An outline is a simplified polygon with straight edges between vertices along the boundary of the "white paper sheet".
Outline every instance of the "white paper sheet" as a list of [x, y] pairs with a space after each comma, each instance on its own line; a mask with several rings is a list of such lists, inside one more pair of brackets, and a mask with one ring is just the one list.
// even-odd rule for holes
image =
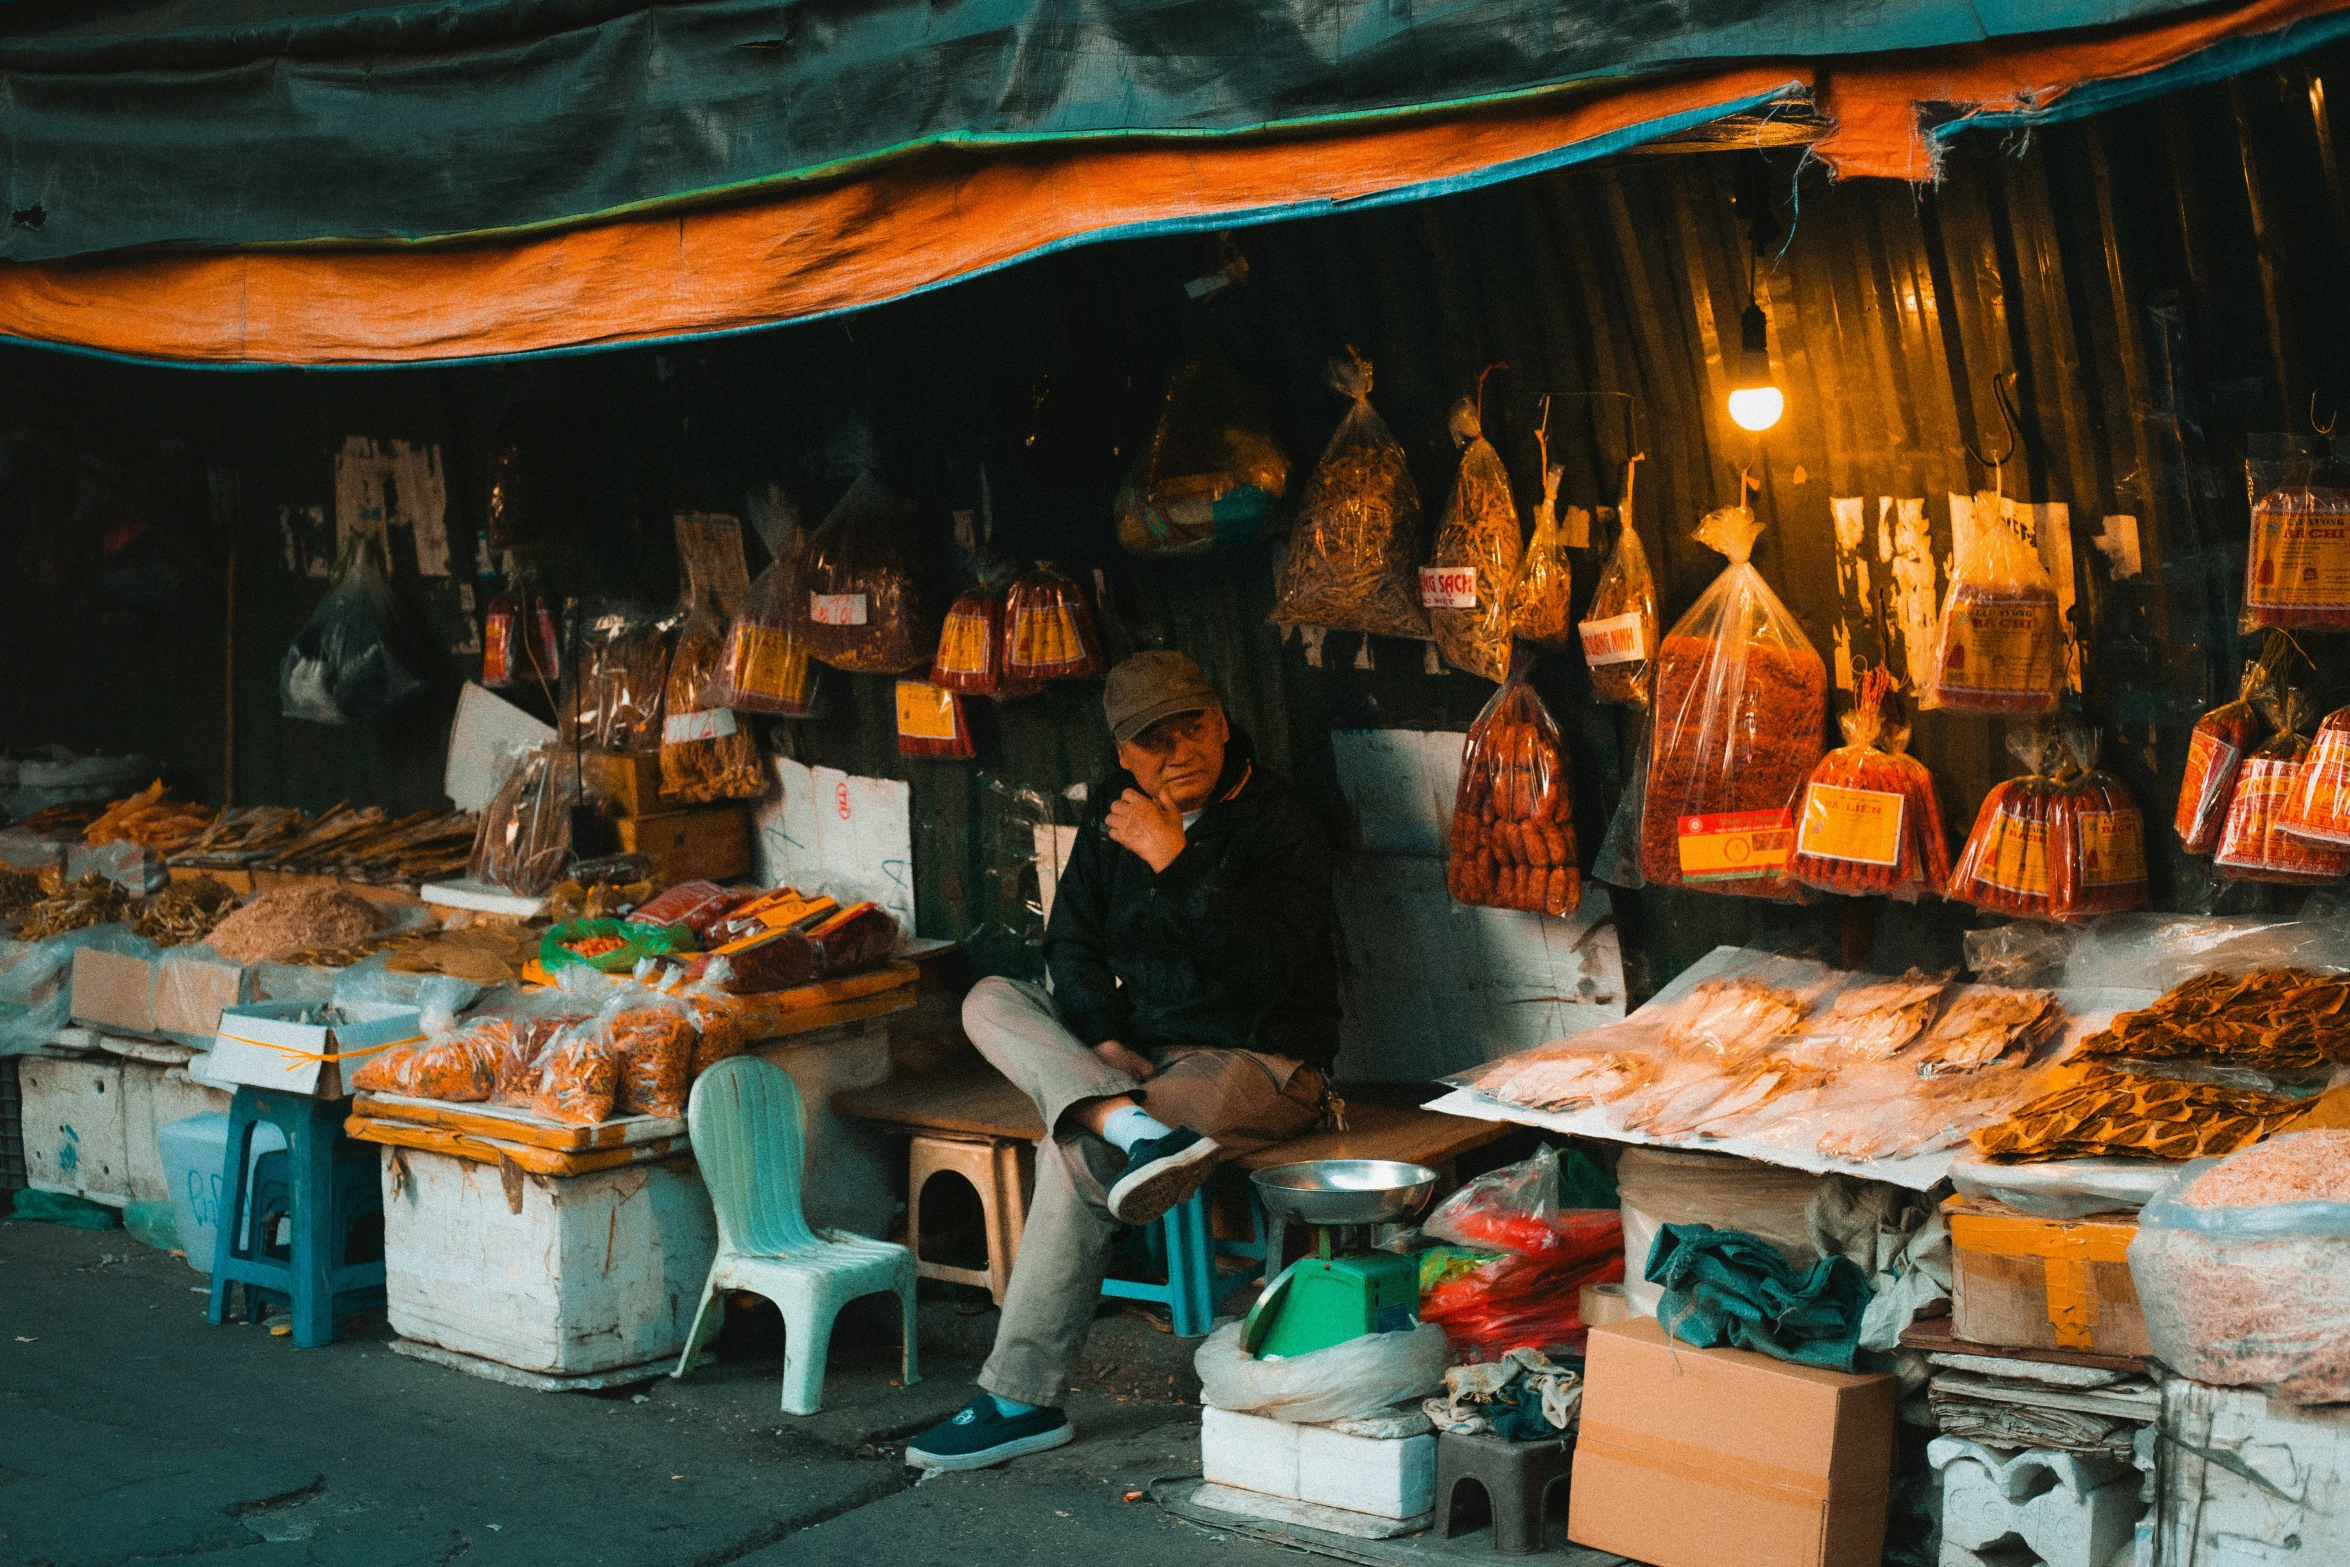
[[781, 785], [755, 808], [754, 869], [762, 883], [830, 895], [846, 902], [868, 899], [888, 910], [908, 934], [916, 932], [909, 785], [901, 781], [868, 778], [779, 758], [771, 762]]

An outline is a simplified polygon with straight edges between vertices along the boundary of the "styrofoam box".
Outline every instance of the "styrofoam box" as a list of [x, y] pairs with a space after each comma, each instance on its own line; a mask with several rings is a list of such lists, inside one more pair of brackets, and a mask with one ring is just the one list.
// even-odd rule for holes
[[511, 1211], [500, 1169], [422, 1150], [386, 1148], [383, 1152], [385, 1250], [389, 1325], [403, 1337], [538, 1373], [579, 1374], [637, 1365], [679, 1354], [716, 1252], [716, 1225], [707, 1192], [688, 1160], [632, 1165], [573, 1177], [521, 1176], [521, 1212]]
[[[204, 1111], [159, 1125], [155, 1134], [184, 1258], [197, 1272], [209, 1274], [216, 1259], [220, 1209], [224, 1196], [228, 1115], [220, 1111]], [[248, 1173], [266, 1152], [285, 1150], [284, 1132], [272, 1122], [256, 1122], [247, 1152]]]
[[2241, 1567], [2281, 1561], [2312, 1564], [2350, 1562], [2350, 1406], [2295, 1406], [2252, 1389], [2222, 1388], [2168, 1376], [2163, 1382], [2160, 1429], [2165, 1457], [2160, 1470], [2165, 1496], [2155, 1510], [2155, 1561], [2166, 1567]]
[[1430, 1511], [1434, 1499], [1437, 1438], [1431, 1433], [1399, 1438], [1376, 1438], [1345, 1434], [1323, 1425], [1302, 1425], [1208, 1407], [1203, 1409], [1202, 1454], [1204, 1480], [1237, 1488], [1393, 1519], [1408, 1519]]
[[112, 1057], [72, 1057], [28, 1053], [19, 1060], [19, 1079], [23, 1102], [23, 1130], [28, 1183], [33, 1189], [72, 1195], [119, 1206], [130, 1200], [123, 1061]]

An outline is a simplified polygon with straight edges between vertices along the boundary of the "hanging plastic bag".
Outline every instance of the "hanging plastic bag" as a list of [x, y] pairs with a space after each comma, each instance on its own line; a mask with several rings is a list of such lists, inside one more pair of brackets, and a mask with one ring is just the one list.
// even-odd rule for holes
[[1104, 659], [1093, 616], [1078, 584], [1042, 562], [1012, 584], [1006, 596], [1002, 625], [1005, 649], [1002, 665], [1007, 683], [1032, 686], [1052, 679], [1085, 677], [1103, 672]]
[[[1564, 536], [1557, 523], [1556, 502], [1564, 468], [1548, 464], [1545, 430], [1537, 428], [1536, 436], [1542, 471], [1543, 494], [1536, 511], [1530, 539], [1523, 554], [1518, 576], [1509, 593], [1510, 628], [1516, 638], [1546, 649], [1564, 648], [1575, 638], [1571, 604], [1572, 570]], [[1543, 411], [1547, 421], [1547, 398]]]
[[2213, 864], [2223, 880], [2321, 884], [2339, 880], [2350, 868], [2350, 852], [2291, 835], [2285, 826], [2312, 743], [2304, 732], [2314, 716], [2314, 702], [2301, 690], [2289, 690], [2277, 702], [2278, 730], [2269, 740], [2247, 754], [2239, 766]]
[[869, 472], [861, 475], [812, 536], [803, 575], [808, 596], [808, 644], [811, 655], [826, 665], [848, 672], [902, 674], [925, 668], [935, 647], [940, 615], [930, 583], [929, 564], [933, 550], [917, 528], [914, 504], [896, 497]]
[[1822, 754], [1821, 726], [1825, 708], [1826, 669], [1800, 627], [1748, 560], [1763, 525], [1742, 505], [1707, 514], [1695, 536], [1732, 562], [1663, 639], [1657, 660], [1655, 725], [1643, 823], [1642, 871], [1650, 884], [1698, 886], [1716, 892], [1779, 898], [1796, 898], [1801, 889], [1785, 872], [1793, 841], [1792, 802]]
[[2248, 632], [2267, 626], [2296, 629], [2350, 629], [2350, 476], [2334, 464], [2321, 446], [2304, 446], [2291, 437], [2248, 437], [2247, 478], [2251, 501], [2250, 540], [2242, 629]]
[[2259, 660], [2246, 662], [2237, 700], [2215, 707], [2200, 718], [2191, 735], [2173, 823], [2186, 853], [2210, 854], [2217, 848], [2241, 761], [2260, 741], [2271, 724], [2261, 708], [2273, 705], [2273, 676], [2286, 644], [2281, 633], [2272, 633], [2269, 646]]
[[1245, 544], [1276, 530], [1290, 479], [1290, 460], [1265, 423], [1250, 388], [1226, 354], [1212, 344], [1184, 360], [1172, 372], [1153, 434], [1121, 485], [1114, 506], [1119, 542], [1129, 551], [1143, 556], [1172, 557], [1201, 553], [1219, 544]]
[[1887, 710], [1893, 693], [1891, 674], [1880, 667], [1864, 673], [1853, 705], [1840, 721], [1846, 744], [1827, 753], [1811, 773], [1795, 812], [1796, 838], [1788, 869], [1798, 881], [1818, 889], [1851, 894], [1883, 893], [1906, 903], [1945, 892], [1950, 874], [1949, 850], [1933, 779], [1923, 764], [1905, 753], [1909, 726]]
[[1594, 587], [1592, 600], [1578, 629], [1595, 696], [1600, 701], [1643, 706], [1650, 701], [1652, 665], [1657, 648], [1658, 608], [1653, 578], [1633, 518], [1634, 479], [1640, 455], [1627, 461], [1623, 493], [1618, 509], [1618, 535]]
[[648, 754], [659, 750], [664, 687], [669, 661], [669, 635], [676, 623], [641, 604], [613, 604], [597, 610], [581, 629], [579, 653], [560, 727], [560, 738], [566, 749], [575, 744], [600, 752]]
[[478, 819], [467, 873], [472, 879], [527, 896], [542, 896], [554, 887], [571, 856], [570, 809], [573, 802], [571, 757], [547, 743], [517, 755]]
[[548, 595], [527, 591], [503, 593], [494, 599], [483, 620], [481, 685], [495, 689], [555, 683], [561, 678], [560, 636], [557, 628], [555, 603]]
[[1950, 897], [1999, 914], [2063, 920], [2140, 907], [2147, 899], [2143, 820], [2120, 782], [2092, 769], [2093, 749], [2086, 732], [2041, 722], [2010, 736], [2009, 749], [2028, 774], [1997, 784], [1986, 797], [1951, 879]]
[[1331, 385], [1354, 400], [1308, 479], [1295, 526], [1276, 574], [1274, 621], [1423, 639], [1431, 634], [1418, 594], [1417, 571], [1421, 541], [1421, 505], [1403, 450], [1369, 402], [1373, 367], [1350, 348], [1347, 357], [1330, 363]]
[[1579, 907], [1581, 890], [1565, 750], [1553, 719], [1523, 674], [1511, 677], [1488, 703], [1468, 732], [1453, 816], [1447, 870], [1448, 890], [1460, 903], [1527, 910], [1563, 918]]
[[968, 759], [975, 756], [975, 746], [964, 697], [955, 692], [923, 681], [903, 680], [896, 682], [897, 745], [900, 756], [939, 759]]
[[748, 590], [729, 627], [720, 666], [725, 706], [737, 711], [799, 718], [815, 714], [817, 701], [817, 669], [808, 652], [806, 595], [801, 586], [801, 560], [805, 543], [796, 533], [788, 546], [760, 574]]
[[2301, 764], [2295, 786], [2287, 804], [2282, 825], [2287, 833], [2310, 844], [2350, 849], [2350, 706], [2331, 712], [2318, 727], [2313, 743]]
[[368, 549], [369, 538], [355, 534], [342, 551], [330, 589], [288, 648], [280, 665], [281, 716], [324, 724], [365, 722], [423, 687], [411, 621]]
[[1494, 446], [1483, 435], [1477, 403], [1464, 397], [1451, 412], [1450, 429], [1463, 454], [1430, 565], [1421, 572], [1422, 598], [1439, 651], [1453, 667], [1499, 682], [1508, 678], [1511, 658], [1510, 591], [1519, 574], [1522, 553], [1520, 528], [1506, 470]]
[[766, 792], [768, 777], [753, 737], [727, 705], [729, 687], [721, 663], [728, 625], [706, 596], [699, 595], [680, 630], [665, 686], [660, 761], [662, 794], [682, 804], [754, 798]]
[[1969, 523], [1956, 538], [1951, 584], [1940, 619], [1930, 681], [1921, 696], [1920, 707], [1996, 713], [2048, 713], [2056, 707], [2062, 685], [2060, 610], [2057, 592], [2035, 550], [2002, 518], [1999, 497], [1987, 492], [1976, 497]]
[[993, 695], [1003, 690], [1004, 618], [1005, 590], [983, 586], [956, 597], [946, 615], [930, 675], [930, 684], [958, 692]]

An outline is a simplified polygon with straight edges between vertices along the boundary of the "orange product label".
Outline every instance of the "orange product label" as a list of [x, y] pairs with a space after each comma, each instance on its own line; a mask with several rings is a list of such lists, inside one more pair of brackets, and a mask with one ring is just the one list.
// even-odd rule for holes
[[1899, 794], [1814, 783], [1807, 787], [1796, 839], [1797, 850], [1806, 855], [1871, 865], [1892, 866], [1899, 864], [1905, 799]]
[[1580, 622], [1578, 628], [1587, 662], [1593, 665], [1606, 665], [1640, 660], [1648, 656], [1643, 629], [1643, 617], [1638, 610], [1621, 615]]
[[952, 740], [959, 734], [955, 692], [925, 682], [901, 680], [896, 685], [897, 729], [900, 736], [917, 739]]
[[2182, 804], [2179, 816], [2180, 822], [2190, 825], [2204, 821], [2208, 813], [2220, 803], [2220, 797], [2234, 778], [2241, 750], [2212, 730], [2198, 727], [2191, 736], [2182, 783]]
[[2059, 639], [2053, 602], [2015, 603], [1954, 599], [1948, 609], [1940, 685], [1947, 690], [1992, 693], [2016, 693], [2054, 690]]
[[1765, 878], [1783, 871], [1792, 850], [1795, 835], [1791, 810], [1782, 810], [1684, 816], [1679, 819], [1679, 859], [1683, 878], [1691, 883]]
[[990, 641], [987, 617], [983, 614], [949, 615], [943, 630], [936, 662], [939, 668], [958, 674], [981, 675], [988, 673]]
[[2135, 810], [2111, 812], [2084, 812], [2079, 815], [2083, 884], [2089, 886], [2109, 886], [2144, 881], [2147, 876], [2142, 818]]
[[2265, 502], [2253, 510], [2246, 602], [2253, 607], [2350, 609], [2350, 513], [2272, 508]]
[[2350, 729], [2324, 728], [2301, 766], [2291, 803], [2284, 817], [2288, 829], [2295, 834], [2339, 844], [2350, 844]]
[[2026, 822], [2009, 819], [2000, 824], [1995, 853], [1986, 857], [1978, 872], [1982, 879], [2009, 892], [2047, 897], [2052, 889], [2047, 822]]
[[2301, 764], [2272, 758], [2255, 758], [2244, 763], [2214, 863], [2223, 867], [2305, 873], [2315, 876], [2341, 875], [2347, 865], [2343, 853], [2297, 839], [2282, 828], [2302, 770]]

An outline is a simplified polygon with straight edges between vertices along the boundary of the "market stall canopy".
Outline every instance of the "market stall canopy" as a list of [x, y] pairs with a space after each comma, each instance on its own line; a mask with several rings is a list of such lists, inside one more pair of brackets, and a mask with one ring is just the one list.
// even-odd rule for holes
[[0, 12], [0, 139], [7, 157], [0, 330], [28, 340], [185, 362], [330, 364], [446, 360], [733, 331], [863, 307], [1074, 244], [1154, 232], [1215, 229], [1457, 191], [1685, 135], [1731, 116], [1804, 122], [1838, 173], [1931, 178], [1940, 144], [1964, 126], [2029, 124], [2240, 71], [2350, 33], [2350, 0], [2259, 0], [2215, 8], [2172, 0], [1690, 0], [1671, 12], [1512, 0], [1433, 7], [1140, 0], [1086, 6], [1030, 0], [779, 6], [768, 0], [457, 0], [435, 5], [339, 6], [332, 0], [245, 0], [231, 7], [17, 0]]

